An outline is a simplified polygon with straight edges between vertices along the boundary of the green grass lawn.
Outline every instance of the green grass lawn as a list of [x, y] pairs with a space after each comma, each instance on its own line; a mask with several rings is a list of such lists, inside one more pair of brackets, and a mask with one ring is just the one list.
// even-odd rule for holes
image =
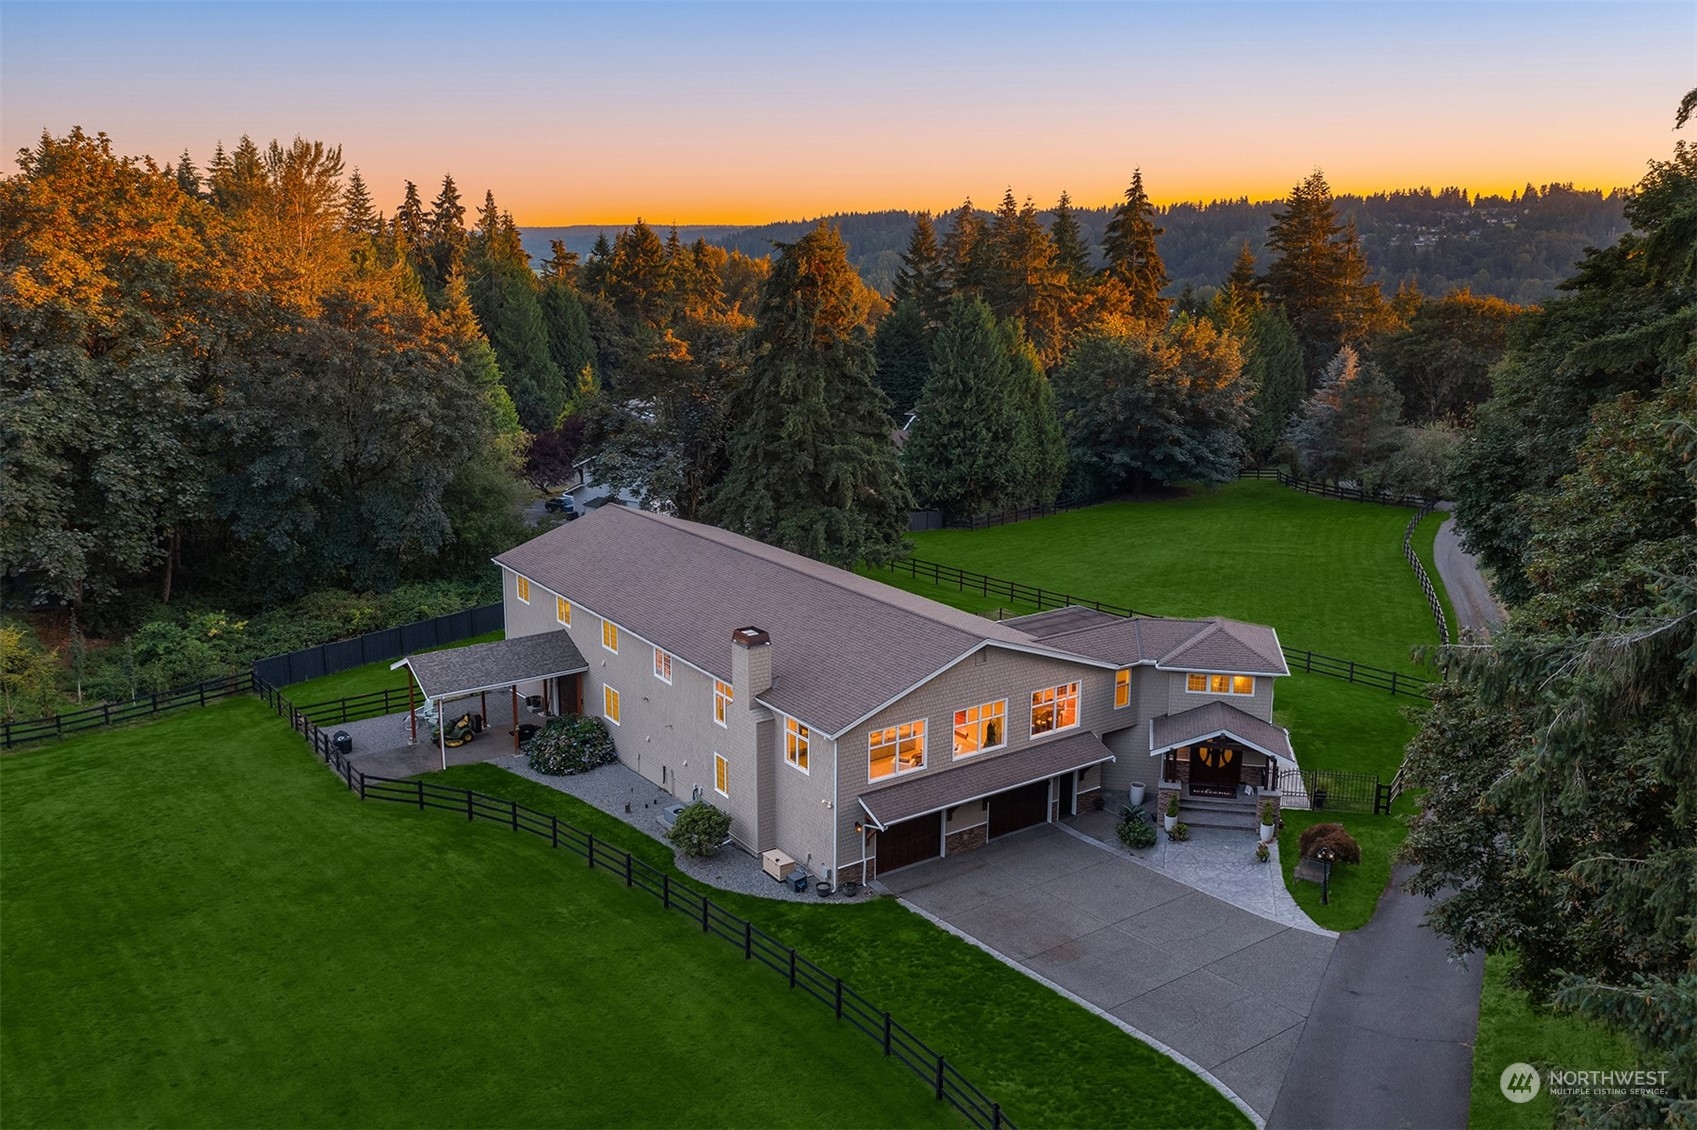
[[1268, 481], [1242, 480], [1215, 491], [1196, 490], [1172, 500], [1111, 503], [981, 531], [945, 530], [913, 534], [916, 557], [1162, 615], [1177, 616], [1221, 615], [1275, 626], [1283, 644], [1430, 677], [1408, 657], [1412, 647], [1437, 642], [1437, 632], [1418, 584], [1401, 553], [1401, 537], [1412, 510], [1319, 498]]
[[[1278, 834], [1280, 861], [1286, 885], [1303, 911], [1320, 926], [1341, 931], [1362, 927], [1369, 921], [1390, 879], [1392, 857], [1406, 836], [1407, 826], [1396, 816], [1290, 810], [1281, 814], [1284, 824]], [[1321, 884], [1296, 881], [1292, 876], [1299, 857], [1298, 840], [1304, 830], [1318, 823], [1341, 823], [1362, 848], [1362, 862], [1358, 865], [1334, 864], [1329, 885], [1329, 903], [1321, 904]]]
[[1507, 1101], [1500, 1089], [1501, 1074], [1508, 1065], [1522, 1061], [1540, 1068], [1557, 1067], [1579, 1070], [1633, 1070], [1637, 1066], [1630, 1043], [1618, 1035], [1575, 1016], [1533, 1011], [1523, 994], [1507, 984], [1515, 957], [1500, 954], [1487, 956], [1474, 1054], [1468, 1125], [1476, 1130], [1548, 1130], [1556, 1124], [1553, 1102], [1546, 1088], [1523, 1105]]
[[[397, 688], [404, 692], [408, 681], [407, 672], [390, 670], [390, 661], [380, 661], [337, 673], [288, 685], [285, 689], [286, 696], [299, 706]], [[497, 630], [438, 648], [423, 649], [428, 652], [504, 639], [504, 630]]]
[[[99, 733], [0, 760], [0, 906], [6, 926], [0, 960], [0, 1100], [8, 1125], [877, 1125], [959, 1125], [926, 1086], [811, 999], [646, 897], [525, 835], [396, 806], [358, 802], [262, 704], [241, 699], [136, 728]], [[1244, 1125], [1235, 1108], [1179, 1065], [884, 899], [853, 907], [779, 904], [725, 899], [880, 1002], [1028, 1126], [1122, 1121], [1143, 1125]], [[483, 765], [451, 773], [510, 796], [568, 807], [568, 798]], [[782, 1072], [800, 1065], [804, 1078], [791, 1086]]]

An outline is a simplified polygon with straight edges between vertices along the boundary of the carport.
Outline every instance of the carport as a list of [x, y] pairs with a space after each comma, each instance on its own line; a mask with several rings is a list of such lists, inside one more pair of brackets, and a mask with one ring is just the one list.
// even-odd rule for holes
[[589, 670], [587, 662], [564, 631], [556, 631], [403, 657], [390, 666], [392, 670], [408, 667], [412, 680], [409, 684], [409, 709], [412, 741], [417, 741], [417, 704], [412, 697], [414, 684], [425, 700], [436, 702], [443, 769], [447, 764], [447, 702], [479, 695], [482, 715], [486, 717], [489, 691], [507, 691], [511, 694], [514, 753], [519, 750], [519, 684], [540, 683], [543, 691], [537, 704], [541, 715], [579, 712], [581, 700], [580, 677]]

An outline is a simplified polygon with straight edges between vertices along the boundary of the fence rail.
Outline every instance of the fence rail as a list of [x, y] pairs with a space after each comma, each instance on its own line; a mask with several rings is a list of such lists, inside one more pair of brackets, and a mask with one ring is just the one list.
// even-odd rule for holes
[[1280, 770], [1277, 786], [1282, 795], [1281, 808], [1323, 810], [1377, 814], [1390, 812], [1390, 802], [1385, 795], [1389, 788], [1375, 774], [1321, 769], [1296, 768]]
[[1055, 503], [1030, 507], [1009, 509], [970, 516], [957, 517], [950, 515], [947, 524], [949, 528], [976, 530], [1044, 517], [1087, 507], [1099, 505], [1106, 500], [1098, 499], [1085, 502], [1066, 504]]
[[401, 712], [416, 700], [410, 694], [410, 686], [380, 690], [354, 696], [305, 704], [297, 708], [317, 725], [342, 724]]
[[1441, 642], [1447, 646], [1451, 641], [1450, 630], [1442, 603], [1430, 578], [1412, 545], [1412, 539], [1417, 527], [1436, 508], [1428, 504], [1424, 504], [1418, 508], [1405, 529], [1402, 546], [1404, 556], [1414, 572], [1425, 596], [1438, 630]]
[[451, 813], [469, 822], [490, 821], [536, 837], [582, 861], [589, 870], [601, 870], [661, 902], [662, 907], [696, 924], [702, 933], [740, 948], [746, 961], [757, 961], [786, 979], [790, 988], [805, 993], [880, 1045], [885, 1056], [896, 1060], [932, 1088], [936, 1100], [950, 1104], [975, 1126], [999, 1130], [1015, 1126], [994, 1101], [918, 1037], [846, 983], [778, 939], [713, 902], [709, 894], [626, 851], [597, 840], [593, 834], [513, 800], [466, 789], [456, 789], [420, 778], [402, 779], [364, 774], [336, 749], [329, 735], [309, 714], [310, 708], [296, 706], [264, 679], [252, 679], [253, 691], [302, 736], [317, 755], [362, 801], [380, 801]]
[[128, 722], [192, 706], [199, 707], [224, 698], [246, 693], [254, 687], [252, 673], [244, 671], [184, 687], [137, 697], [129, 700], [60, 713], [52, 717], [14, 721], [0, 723], [0, 748], [9, 749], [32, 742], [51, 740], [81, 731]]
[[[1016, 582], [917, 558], [910, 558], [888, 564], [885, 568], [943, 586], [954, 585], [958, 590], [1035, 607], [1039, 611], [1076, 605], [1123, 617], [1140, 617], [1158, 615], [1108, 602], [1082, 597], [1072, 593]], [[1429, 696], [1433, 681], [1351, 660], [1281, 645], [1284, 657], [1293, 670], [1340, 678], [1350, 682], [1388, 691], [1393, 695]]]
[[1432, 509], [1438, 500], [1434, 498], [1394, 493], [1386, 490], [1369, 489], [1363, 486], [1344, 487], [1298, 476], [1278, 468], [1242, 468], [1238, 477], [1262, 480], [1271, 479], [1297, 490], [1322, 497], [1351, 501], [1369, 502], [1396, 507], [1422, 508]]

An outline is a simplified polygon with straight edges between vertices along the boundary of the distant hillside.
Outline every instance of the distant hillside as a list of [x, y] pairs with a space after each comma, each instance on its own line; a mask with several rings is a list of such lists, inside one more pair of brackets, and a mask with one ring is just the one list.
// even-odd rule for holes
[[[625, 225], [574, 225], [559, 227], [542, 227], [521, 229], [522, 246], [535, 262], [540, 263], [551, 255], [551, 240], [561, 240], [569, 250], [586, 257], [599, 235], [605, 233], [610, 242]], [[698, 238], [704, 238], [711, 242], [722, 242], [722, 237], [739, 230], [735, 225], [680, 225], [677, 229], [681, 240], [692, 243]], [[669, 226], [651, 225], [663, 238], [670, 230]]]
[[[1389, 295], [1403, 282], [1416, 281], [1423, 292], [1435, 296], [1460, 286], [1522, 304], [1549, 299], [1588, 247], [1608, 246], [1628, 229], [1623, 215], [1624, 193], [1581, 190], [1557, 183], [1508, 196], [1470, 197], [1463, 189], [1419, 190], [1337, 198], [1340, 219], [1355, 223], [1375, 278]], [[1280, 202], [1239, 200], [1174, 205], [1159, 209], [1163, 234], [1157, 242], [1173, 284], [1167, 293], [1176, 296], [1188, 285], [1197, 290], [1218, 286], [1246, 239], [1265, 268], [1265, 233]], [[913, 212], [894, 210], [821, 217], [841, 229], [854, 265], [868, 284], [888, 295], [912, 229]], [[752, 256], [770, 255], [772, 242], [792, 242], [819, 220], [778, 222], [754, 227], [688, 226], [677, 229], [686, 242], [699, 237]], [[548, 256], [549, 239], [563, 238], [569, 248], [585, 255], [601, 230], [612, 237], [617, 229], [580, 225], [525, 230], [524, 246], [539, 260]], [[1111, 208], [1075, 210], [1086, 240], [1099, 253]], [[947, 216], [938, 218], [939, 236], [949, 229]]]

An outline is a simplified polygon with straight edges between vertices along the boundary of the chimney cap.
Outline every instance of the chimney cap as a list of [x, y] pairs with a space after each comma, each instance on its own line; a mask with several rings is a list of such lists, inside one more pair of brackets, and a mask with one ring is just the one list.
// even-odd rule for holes
[[733, 642], [745, 648], [752, 648], [770, 643], [770, 636], [768, 632], [757, 627], [750, 626], [733, 630]]

